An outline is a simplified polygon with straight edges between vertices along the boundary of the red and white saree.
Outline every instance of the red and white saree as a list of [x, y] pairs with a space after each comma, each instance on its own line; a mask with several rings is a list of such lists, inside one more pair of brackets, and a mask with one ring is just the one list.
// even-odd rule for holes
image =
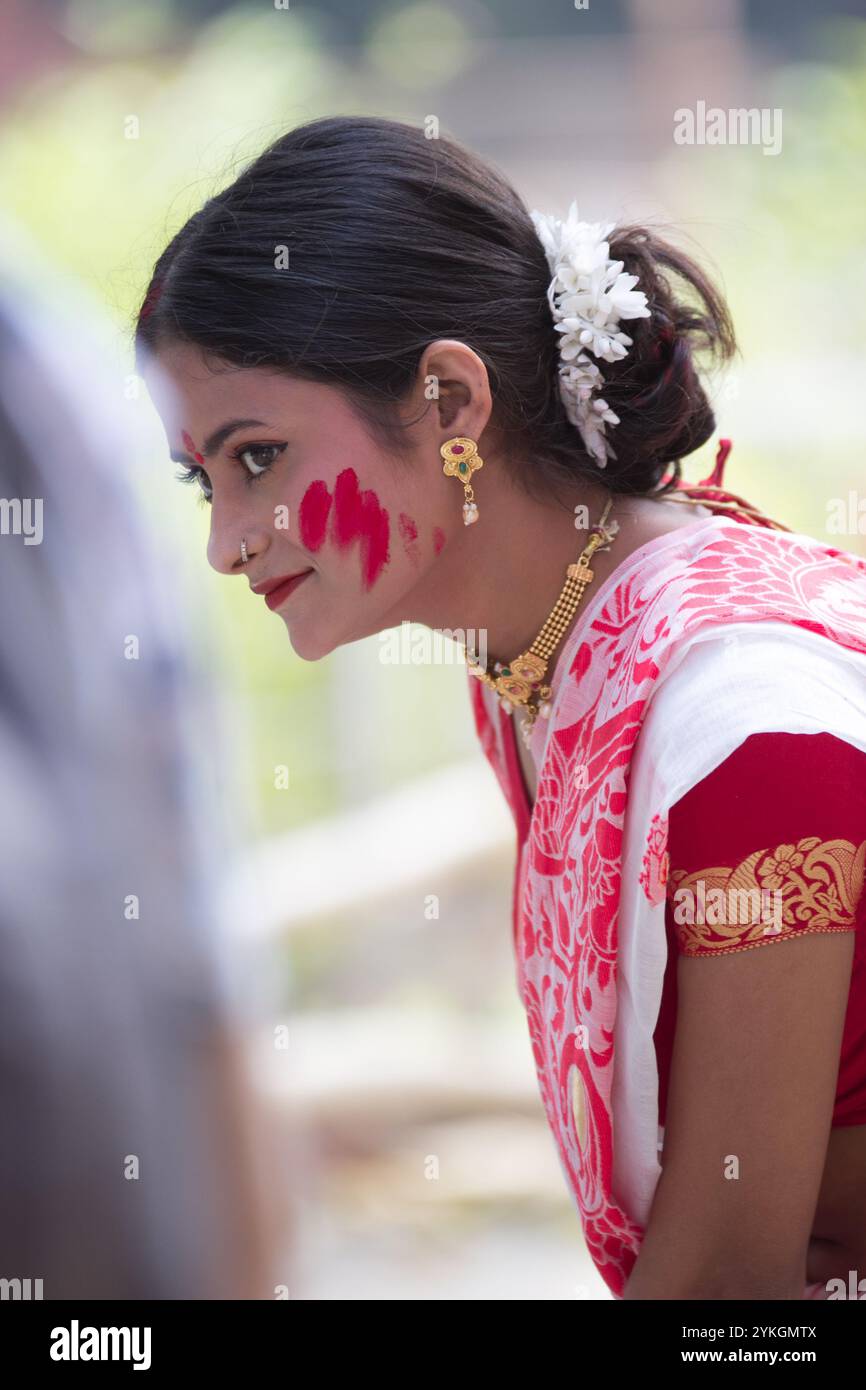
[[[811, 794], [790, 797], [806, 819], [759, 823], [741, 841], [719, 839], [723, 825], [682, 813], [689, 794], [723, 791], [731, 755], [747, 759], [751, 774], [778, 771], [780, 747], [753, 736], [802, 735], [814, 753], [816, 735], [839, 753], [837, 790], [866, 786], [866, 561], [743, 511], [718, 487], [727, 447], [724, 442], [711, 480], [686, 492], [720, 511], [644, 544], [589, 594], [555, 661], [551, 718], [536, 720], [530, 748], [539, 773], [535, 804], [530, 811], [515, 744], [518, 731], [491, 691], [470, 675], [470, 695], [478, 736], [514, 814], [519, 842], [513, 889], [513, 931], [519, 993], [526, 1011], [542, 1100], [592, 1259], [615, 1298], [621, 1296], [641, 1243], [659, 1175], [665, 1074], [672, 1030], [670, 970], [677, 948], [699, 953], [764, 945], [809, 930], [861, 929], [855, 975], [866, 998], [863, 892], [866, 806], [862, 796], [819, 799], [807, 762], [792, 785]], [[782, 886], [783, 918], [761, 940], [702, 927], [672, 931], [671, 879], [713, 870], [718, 879]], [[850, 1008], [843, 1051], [851, 1104], [833, 1123], [866, 1123], [866, 1030]], [[682, 860], [672, 867], [668, 846], [674, 809]], [[706, 846], [688, 836], [691, 824], [708, 826]], [[823, 1286], [811, 1284], [803, 1297], [826, 1297]], [[789, 798], [764, 797], [767, 807]]]

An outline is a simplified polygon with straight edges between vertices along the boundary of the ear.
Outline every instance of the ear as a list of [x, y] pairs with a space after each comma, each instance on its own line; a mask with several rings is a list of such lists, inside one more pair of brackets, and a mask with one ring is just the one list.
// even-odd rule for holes
[[420, 361], [421, 389], [426, 399], [437, 401], [440, 426], [453, 434], [464, 434], [478, 440], [486, 426], [492, 411], [492, 399], [487, 368], [476, 352], [465, 343], [454, 339], [438, 339], [427, 346]]

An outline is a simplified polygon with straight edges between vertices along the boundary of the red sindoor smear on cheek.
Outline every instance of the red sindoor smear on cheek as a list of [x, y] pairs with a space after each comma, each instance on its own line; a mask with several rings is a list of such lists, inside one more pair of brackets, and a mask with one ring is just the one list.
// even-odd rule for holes
[[317, 480], [308, 487], [301, 501], [299, 512], [299, 527], [301, 540], [305, 547], [314, 552], [318, 550], [324, 541], [326, 526], [333, 499], [324, 481]]
[[378, 578], [389, 557], [389, 513], [381, 506], [373, 489], [360, 490], [354, 469], [348, 468], [337, 475], [333, 497], [323, 481], [317, 480], [308, 487], [300, 504], [299, 523], [302, 542], [311, 550], [318, 550], [323, 543], [329, 513], [331, 517], [331, 537], [341, 550], [359, 541], [360, 545], [363, 585], [368, 590]]
[[400, 513], [398, 521], [399, 528], [405, 551], [415, 563], [419, 558], [417, 550], [412, 544], [417, 541], [418, 535], [417, 525], [411, 517], [404, 513]]
[[434, 552], [437, 556], [441, 551], [445, 543], [445, 536], [444, 532], [440, 527], [436, 526], [433, 530], [433, 538]]
[[389, 556], [389, 533], [388, 512], [381, 507], [373, 489], [359, 491], [357, 476], [352, 468], [343, 470], [336, 478], [334, 498], [333, 536], [339, 548], [344, 548], [357, 540], [361, 542], [362, 574], [365, 588], [369, 589], [378, 577]]

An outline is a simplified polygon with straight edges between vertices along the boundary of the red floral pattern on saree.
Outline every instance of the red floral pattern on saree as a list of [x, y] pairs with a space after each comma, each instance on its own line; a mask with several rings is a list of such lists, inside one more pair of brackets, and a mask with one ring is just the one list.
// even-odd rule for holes
[[669, 856], [667, 848], [668, 834], [668, 819], [657, 814], [653, 818], [648, 838], [639, 880], [650, 903], [657, 904], [665, 899], [669, 870]]
[[[620, 1297], [641, 1244], [643, 1228], [625, 1213], [612, 1189], [614, 1139], [611, 1098], [616, 1010], [617, 915], [621, 886], [624, 819], [630, 762], [649, 698], [683, 640], [721, 622], [774, 620], [795, 624], [854, 650], [866, 653], [866, 562], [805, 537], [732, 518], [732, 525], [704, 528], [695, 540], [687, 532], [610, 588], [580, 639], [557, 699], [556, 724], [550, 733], [527, 838], [517, 861], [514, 901], [514, 931], [519, 991], [526, 1013], [542, 1100], [594, 1263], [612, 1292]], [[666, 808], [660, 807], [649, 831], [646, 883], [653, 902], [662, 896]], [[483, 729], [491, 722], [478, 681], [469, 676], [476, 726]], [[487, 748], [498, 748], [494, 766], [503, 786], [508, 782], [504, 745], [487, 738]], [[577, 765], [588, 769], [585, 778], [574, 777]]]

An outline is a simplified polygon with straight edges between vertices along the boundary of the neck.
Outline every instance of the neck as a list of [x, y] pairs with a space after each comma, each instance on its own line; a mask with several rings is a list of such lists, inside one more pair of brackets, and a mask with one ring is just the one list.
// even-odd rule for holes
[[[599, 484], [582, 482], [543, 499], [531, 497], [514, 485], [504, 471], [494, 480], [494, 469], [482, 473], [475, 489], [481, 515], [472, 526], [455, 525], [434, 572], [435, 582], [420, 586], [413, 598], [411, 619], [433, 628], [463, 631], [489, 665], [498, 659], [505, 664], [530, 646], [550, 614], [565, 581], [567, 565], [577, 560], [589, 538], [589, 528], [599, 521], [610, 494]], [[585, 506], [589, 517], [585, 527], [575, 528], [575, 506]], [[549, 659], [548, 676], [562, 644]], [[460, 516], [459, 499], [455, 496], [455, 512]], [[616, 498], [609, 518], [616, 515]]]

